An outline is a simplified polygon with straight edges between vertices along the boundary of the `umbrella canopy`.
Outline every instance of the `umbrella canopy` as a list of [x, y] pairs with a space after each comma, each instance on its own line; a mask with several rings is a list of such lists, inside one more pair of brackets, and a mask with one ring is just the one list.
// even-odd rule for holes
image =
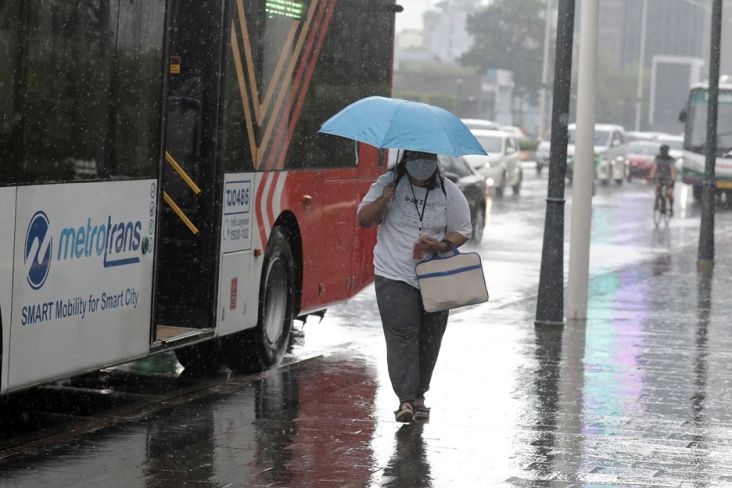
[[423, 103], [394, 98], [372, 96], [357, 101], [344, 108], [325, 122], [319, 132], [345, 137], [372, 145], [379, 148], [405, 149], [454, 156], [459, 156], [473, 154], [486, 155], [486, 152], [467, 127], [453, 114], [441, 108]]

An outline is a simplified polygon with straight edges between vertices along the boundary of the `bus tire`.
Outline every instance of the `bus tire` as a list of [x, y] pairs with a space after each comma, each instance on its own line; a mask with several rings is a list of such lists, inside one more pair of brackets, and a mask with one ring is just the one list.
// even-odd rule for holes
[[295, 273], [293, 256], [290, 243], [281, 228], [275, 226], [270, 237], [265, 257], [260, 286], [258, 323], [254, 335], [254, 352], [261, 368], [269, 368], [279, 363], [283, 357], [288, 344], [294, 316], [294, 279]]

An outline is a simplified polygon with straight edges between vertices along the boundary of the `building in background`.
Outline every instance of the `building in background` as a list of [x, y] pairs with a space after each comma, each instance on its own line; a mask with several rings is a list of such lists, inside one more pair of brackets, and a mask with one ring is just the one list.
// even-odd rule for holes
[[477, 73], [459, 64], [459, 59], [472, 45], [472, 37], [467, 33], [466, 26], [468, 16], [491, 2], [487, 0], [466, 1], [444, 0], [423, 15], [424, 30], [406, 29], [397, 32], [393, 86], [394, 96], [412, 99], [434, 104], [449, 110], [464, 118], [477, 118], [494, 120], [502, 124], [512, 125], [516, 119], [517, 110], [524, 110], [512, 106], [514, 85], [512, 71], [490, 69], [487, 73]]
[[512, 125], [515, 119], [515, 109], [512, 105], [514, 84], [512, 72], [503, 70], [492, 70], [485, 74], [478, 74], [451, 70], [456, 65], [444, 65], [445, 70], [431, 70], [415, 71], [407, 69], [395, 70], [393, 81], [393, 93], [395, 97], [420, 101], [436, 105], [451, 111], [462, 118], [476, 118], [492, 120], [505, 125]]
[[[605, 86], [601, 95], [603, 102], [598, 105], [598, 117], [604, 122], [620, 124], [631, 130], [635, 125], [637, 81], [640, 73], [639, 62], [643, 58], [643, 95], [641, 105], [641, 129], [679, 133], [683, 130], [677, 116], [686, 101], [690, 84], [707, 76], [711, 8], [712, 0], [648, 0], [648, 15], [643, 26], [643, 0], [601, 0], [600, 6], [599, 42], [600, 84]], [[395, 60], [395, 92], [440, 102], [444, 107], [455, 111], [464, 117], [490, 118], [508, 124], [520, 125], [531, 132], [538, 128], [538, 110], [526, 102], [520, 107], [512, 107], [513, 82], [506, 81], [511, 72], [473, 74], [458, 66], [458, 58], [471, 47], [472, 41], [465, 28], [468, 15], [489, 4], [488, 0], [463, 1], [445, 0], [423, 15], [424, 30], [406, 30], [399, 32]], [[732, 74], [732, 0], [725, 0], [722, 47], [722, 73]], [[645, 31], [645, 50], [641, 57], [641, 31]], [[577, 25], [578, 29], [582, 2], [577, 2]], [[412, 68], [415, 64], [422, 64], [417, 76]], [[557, 0], [551, 0], [556, 8]]]
[[480, 7], [476, 4], [472, 6], [448, 1], [439, 4], [439, 10], [429, 11], [423, 16], [425, 48], [430, 52], [440, 61], [448, 63], [457, 62], [461, 55], [468, 51], [472, 45], [472, 38], [467, 32], [466, 28], [468, 16], [473, 13]]
[[[642, 102], [642, 129], [679, 133], [683, 128], [677, 117], [686, 100], [690, 84], [706, 76], [709, 51], [711, 0], [648, 0], [648, 13], [645, 25], [642, 25], [643, 0], [603, 0], [600, 4], [600, 20], [599, 42], [600, 60], [610, 68], [620, 70], [637, 69], [641, 56], [641, 33], [645, 30], [645, 48], [643, 58], [644, 94]], [[722, 73], [732, 71], [732, 3], [726, 1], [729, 5], [724, 12], [722, 54]], [[631, 128], [634, 124], [633, 120], [613, 121]]]

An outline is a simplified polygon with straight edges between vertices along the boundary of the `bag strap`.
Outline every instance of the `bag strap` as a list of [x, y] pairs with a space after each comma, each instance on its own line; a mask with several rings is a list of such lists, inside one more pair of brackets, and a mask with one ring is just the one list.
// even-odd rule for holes
[[[453, 253], [453, 257], [461, 253], [460, 252], [453, 242], [448, 239], [444, 239], [440, 242], [444, 242], [448, 244], [449, 248], [449, 253], [450, 251]], [[446, 235], [447, 233], [447, 229], [445, 229]]]

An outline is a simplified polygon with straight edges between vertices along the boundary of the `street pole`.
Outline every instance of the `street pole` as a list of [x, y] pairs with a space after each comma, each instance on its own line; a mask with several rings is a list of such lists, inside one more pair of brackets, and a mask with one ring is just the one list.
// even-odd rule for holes
[[538, 140], [543, 140], [545, 136], [546, 124], [547, 89], [549, 73], [549, 60], [552, 22], [551, 15], [552, 0], [546, 0], [544, 43], [542, 73], [541, 77], [540, 102], [540, 114]]
[[635, 131], [641, 131], [641, 118], [643, 90], [645, 59], [646, 34], [647, 26], [648, 0], [643, 0], [641, 20], [641, 33], [639, 59], [639, 69], [636, 102], [635, 127]]
[[709, 94], [708, 98], [705, 173], [704, 183], [702, 187], [702, 206], [698, 255], [698, 265], [704, 267], [711, 267], [714, 263], [714, 229], [715, 219], [714, 215], [715, 195], [715, 169], [717, 146], [718, 100], [719, 88], [722, 16], [722, 0], [713, 0], [711, 23], [710, 62], [709, 79]]
[[567, 319], [582, 320], [587, 318], [590, 243], [592, 207], [592, 192], [594, 176], [594, 143], [595, 121], [596, 75], [598, 47], [599, 0], [582, 0], [578, 73], [578, 86], [575, 163], [573, 169], [572, 206], [570, 241], [569, 276], [568, 280]]
[[559, 0], [558, 7], [557, 32], [555, 55], [554, 83], [552, 103], [552, 117], [547, 199], [540, 275], [535, 324], [561, 326], [564, 322], [564, 278], [563, 274], [564, 242], [564, 194], [568, 137], [574, 22], [575, 0]]

